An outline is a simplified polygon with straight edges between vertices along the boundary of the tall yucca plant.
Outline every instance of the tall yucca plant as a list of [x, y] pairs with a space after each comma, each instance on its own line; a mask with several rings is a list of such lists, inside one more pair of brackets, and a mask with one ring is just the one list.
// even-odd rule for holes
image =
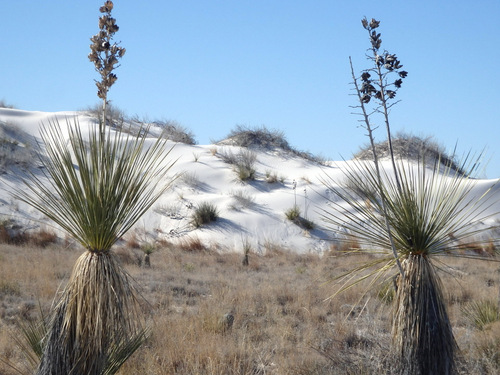
[[[493, 200], [492, 190], [494, 185], [488, 186], [478, 199], [471, 193], [477, 181], [448, 168], [442, 168], [438, 162], [430, 168], [425, 162], [395, 162], [400, 182], [398, 186], [392, 172], [392, 168], [380, 168], [383, 184], [379, 184], [376, 170], [371, 162], [352, 161], [343, 171], [346, 180], [341, 183], [328, 178], [324, 181], [328, 187], [338, 198], [329, 202], [332, 209], [324, 210], [323, 217], [333, 230], [341, 229], [341, 240], [355, 237], [360, 246], [351, 254], [376, 254], [375, 259], [337, 277], [342, 283], [339, 292], [371, 277], [371, 286], [397, 276], [397, 289], [393, 313], [393, 349], [400, 362], [402, 374], [453, 374], [456, 369], [455, 360], [458, 349], [452, 332], [443, 296], [442, 287], [434, 265], [438, 257], [462, 256], [475, 257], [470, 254], [463, 254], [469, 242], [477, 240], [482, 232], [491, 229], [477, 224], [489, 217]], [[397, 260], [402, 265], [404, 277], [396, 270]], [[391, 240], [397, 249], [397, 259], [393, 255]], [[389, 223], [390, 233], [386, 230], [386, 219]], [[349, 186], [357, 186], [355, 193]]]
[[130, 344], [146, 336], [140, 325], [139, 312], [136, 307], [136, 293], [132, 282], [117, 262], [111, 248], [151, 206], [169, 186], [167, 175], [172, 163], [168, 161], [169, 150], [164, 140], [148, 141], [145, 135], [132, 136], [119, 132], [110, 134], [103, 140], [97, 127], [92, 128], [88, 138], [83, 135], [81, 125], [68, 123], [69, 141], [65, 141], [58, 123], [52, 123], [42, 128], [42, 140], [48, 155], [43, 159], [45, 179], [35, 174], [29, 175], [25, 181], [26, 189], [16, 193], [17, 197], [40, 211], [64, 229], [87, 250], [76, 262], [68, 284], [64, 290], [55, 308], [38, 374], [101, 374], [118, 359], [116, 353], [122, 356], [125, 352], [119, 348], [138, 348]]
[[[393, 349], [399, 361], [399, 372], [403, 374], [452, 374], [456, 372], [456, 357], [458, 348], [452, 332], [435, 263], [437, 256], [463, 256], [463, 247], [480, 233], [477, 223], [487, 218], [492, 202], [493, 183], [479, 198], [471, 194], [476, 182], [471, 175], [476, 170], [479, 160], [465, 161], [459, 172], [450, 165], [443, 165], [439, 159], [432, 166], [423, 158], [416, 162], [397, 161], [392, 151], [389, 118], [389, 109], [396, 103], [391, 103], [407, 74], [395, 55], [382, 50], [380, 34], [375, 31], [381, 23], [373, 19], [369, 22], [366, 18], [362, 20], [363, 27], [368, 31], [371, 46], [367, 58], [373, 63], [373, 67], [362, 72], [361, 77], [356, 77], [351, 60], [351, 69], [355, 88], [358, 98], [362, 125], [367, 131], [372, 146], [373, 162], [351, 161], [343, 169], [345, 180], [342, 184], [325, 177], [325, 184], [341, 200], [331, 200], [332, 209], [324, 210], [324, 218], [339, 235], [348, 241], [354, 236], [361, 247], [352, 252], [377, 254], [374, 260], [338, 277], [343, 282], [340, 292], [370, 277], [372, 283], [383, 282], [392, 277], [397, 269], [397, 288], [393, 317]], [[373, 132], [376, 127], [372, 122], [373, 115], [381, 115], [386, 126], [389, 148], [391, 152], [390, 167], [381, 163], [376, 152]], [[393, 74], [398, 74], [397, 80], [390, 79]]]
[[86, 130], [76, 120], [67, 122], [68, 139], [57, 120], [41, 127], [41, 139], [47, 155], [42, 158], [43, 175], [29, 174], [24, 180], [26, 189], [17, 191], [16, 197], [37, 209], [65, 230], [87, 250], [76, 262], [69, 281], [58, 299], [42, 343], [43, 350], [37, 374], [113, 374], [147, 337], [148, 330], [142, 326], [135, 287], [132, 281], [116, 260], [111, 248], [153, 204], [169, 186], [168, 173], [173, 163], [169, 161], [170, 149], [164, 139], [153, 140], [147, 139], [148, 129], [141, 129], [136, 136], [105, 128], [105, 107], [108, 89], [117, 78], [112, 72], [115, 62], [112, 58], [114, 53], [123, 54], [124, 50], [106, 51], [113, 48], [106, 37], [107, 32], [119, 30], [110, 14], [113, 3], [107, 0], [100, 11], [106, 14], [98, 20], [101, 30], [93, 42], [105, 39], [98, 52], [103, 52], [107, 60], [101, 66], [102, 79], [99, 94], [103, 101], [103, 120]]

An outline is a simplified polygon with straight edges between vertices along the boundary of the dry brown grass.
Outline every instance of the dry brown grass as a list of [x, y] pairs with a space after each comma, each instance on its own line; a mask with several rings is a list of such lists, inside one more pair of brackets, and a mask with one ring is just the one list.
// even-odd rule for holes
[[[152, 268], [141, 268], [136, 260], [136, 250], [123, 247], [117, 250], [127, 270], [137, 281], [148, 303], [143, 306], [154, 329], [151, 338], [121, 369], [120, 374], [300, 374], [304, 375], [384, 373], [391, 360], [388, 356], [390, 341], [390, 305], [379, 300], [375, 289], [362, 297], [365, 287], [361, 285], [327, 301], [335, 287], [325, 281], [363, 261], [360, 257], [343, 257], [340, 252], [332, 251], [329, 256], [299, 255], [275, 247], [264, 255], [249, 253], [249, 267], [242, 266], [240, 253], [221, 254], [214, 251], [193, 251], [192, 246], [181, 248], [170, 245], [158, 249], [151, 257]], [[33, 319], [38, 313], [38, 302], [46, 313], [58, 289], [66, 283], [75, 260], [82, 253], [82, 249], [54, 247], [39, 248], [0, 245], [0, 356], [20, 365], [23, 357], [9, 336], [15, 332], [16, 321]], [[465, 361], [462, 373], [493, 374], [500, 370], [500, 322], [493, 323], [480, 332], [462, 313], [463, 305], [473, 300], [498, 299], [499, 282], [498, 264], [458, 259], [445, 259], [453, 268], [440, 273], [446, 290], [451, 322]], [[221, 323], [225, 313], [234, 315], [234, 323], [229, 330]], [[15, 373], [0, 362], [0, 373], [8, 375]]]

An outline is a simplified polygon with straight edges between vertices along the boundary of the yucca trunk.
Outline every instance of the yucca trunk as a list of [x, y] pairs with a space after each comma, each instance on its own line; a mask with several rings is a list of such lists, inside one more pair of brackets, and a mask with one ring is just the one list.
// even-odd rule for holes
[[417, 375], [447, 375], [456, 373], [456, 366], [455, 361], [458, 350], [444, 302], [441, 281], [429, 259], [423, 255], [409, 255], [402, 263], [405, 275], [405, 280], [399, 279], [393, 319], [393, 342], [395, 351], [400, 363], [400, 374]]
[[128, 276], [116, 261], [112, 251], [91, 252], [87, 251], [78, 258], [69, 281], [63, 292], [53, 314], [40, 365], [36, 375], [69, 374], [103, 374], [109, 368], [117, 349], [125, 345], [140, 332], [134, 290]]

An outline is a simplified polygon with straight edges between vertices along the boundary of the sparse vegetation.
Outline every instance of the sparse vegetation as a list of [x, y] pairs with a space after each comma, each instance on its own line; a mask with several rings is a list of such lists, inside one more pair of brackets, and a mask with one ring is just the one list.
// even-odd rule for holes
[[[466, 174], [466, 171], [462, 170], [460, 164], [457, 160], [455, 155], [449, 155], [443, 147], [431, 137], [421, 137], [402, 132], [398, 132], [392, 141], [392, 145], [394, 154], [397, 158], [416, 161], [423, 161], [429, 165], [439, 162], [444, 167], [448, 167], [462, 174]], [[375, 144], [377, 156], [381, 159], [390, 157], [390, 152], [387, 141], [383, 141]], [[373, 153], [371, 145], [366, 145], [355, 154], [354, 157], [361, 160], [373, 160]]]
[[224, 150], [217, 154], [223, 159], [223, 161], [231, 165], [234, 165], [235, 171], [240, 181], [254, 180], [256, 175], [255, 162], [256, 164], [257, 158], [256, 153], [250, 150], [245, 149], [241, 149], [239, 153], [235, 154], [230, 150]]
[[[196, 140], [193, 133], [185, 127], [174, 121], [161, 121], [157, 120], [153, 122], [153, 125], [160, 127], [162, 130], [161, 136], [169, 140], [190, 145], [196, 145]], [[194, 157], [196, 162], [199, 157], [198, 158]]]
[[308, 219], [303, 217], [299, 214], [301, 214], [299, 207], [296, 205], [284, 212], [287, 219], [293, 222], [297, 225], [303, 228], [303, 229], [310, 230], [314, 229], [314, 222]]
[[493, 323], [500, 320], [500, 310], [497, 301], [491, 300], [483, 300], [471, 302], [464, 306], [462, 310], [464, 314], [467, 318], [474, 326], [480, 330], [483, 330], [488, 324]]
[[239, 125], [237, 125], [228, 135], [225, 139], [214, 142], [219, 145], [225, 145], [238, 146], [248, 148], [278, 149], [288, 152], [303, 158], [320, 164], [324, 164], [325, 160], [323, 157], [314, 155], [308, 152], [300, 151], [290, 146], [283, 132], [275, 129], [270, 129], [264, 126], [252, 128]]
[[294, 205], [294, 206], [286, 211], [285, 210], [285, 215], [288, 220], [293, 221], [297, 220], [300, 216], [300, 208], [296, 205]]
[[13, 109], [15, 108], [15, 106], [9, 103], [4, 99], [0, 99], [0, 108], [4, 108]]
[[[106, 106], [106, 124], [111, 127], [119, 130], [128, 131], [127, 127], [125, 124], [130, 121], [125, 112], [114, 104], [108, 102]], [[102, 120], [103, 107], [102, 103], [98, 103], [94, 105], [87, 107], [84, 111], [98, 122]]]
[[191, 220], [192, 224], [197, 228], [198, 228], [206, 224], [208, 224], [217, 220], [219, 216], [218, 208], [213, 204], [208, 202], [201, 202], [195, 209], [192, 215]]
[[[325, 375], [398, 374], [391, 366], [395, 361], [389, 354], [391, 339], [390, 305], [377, 298], [379, 289], [370, 289], [358, 307], [353, 310], [368, 284], [358, 284], [333, 300], [325, 301], [331, 286], [323, 282], [336, 273], [374, 258], [367, 255], [353, 257], [336, 255], [321, 257], [314, 254], [298, 254], [293, 250], [269, 250], [264, 255], [251, 251], [249, 266], [242, 266], [242, 250], [222, 254], [208, 250], [197, 238], [184, 247], [169, 245], [154, 253], [154, 267], [147, 269], [139, 266], [133, 254], [124, 268], [140, 285], [148, 307], [148, 314], [155, 322], [150, 338], [121, 368], [121, 374], [153, 373], [164, 374], [246, 375], [265, 374], [306, 374]], [[69, 279], [69, 270], [82, 251], [78, 247], [66, 248], [58, 247], [42, 248], [2, 245], [0, 252], [0, 373], [4, 375], [18, 375], [1, 360], [7, 360], [22, 369], [26, 360], [13, 343], [11, 335], [20, 323], [36, 322], [39, 316], [38, 303], [44, 314], [48, 314], [53, 298], [61, 283]], [[500, 371], [498, 323], [492, 323], [482, 331], [477, 329], [461, 310], [472, 301], [497, 300], [498, 287], [487, 287], [488, 277], [496, 272], [499, 265], [459, 258], [449, 259], [453, 268], [460, 271], [460, 280], [448, 270], [440, 271], [450, 310], [452, 326], [462, 333], [456, 338], [463, 357], [458, 374], [463, 375], [475, 374], [494, 375]], [[223, 330], [219, 323], [226, 313], [233, 313], [234, 321], [230, 330]], [[134, 253], [133, 249], [123, 249], [119, 251]], [[38, 262], [31, 261], [34, 253]]]
[[266, 178], [266, 182], [271, 184], [276, 183], [281, 179], [278, 178], [278, 174], [276, 171], [266, 170], [265, 173]]

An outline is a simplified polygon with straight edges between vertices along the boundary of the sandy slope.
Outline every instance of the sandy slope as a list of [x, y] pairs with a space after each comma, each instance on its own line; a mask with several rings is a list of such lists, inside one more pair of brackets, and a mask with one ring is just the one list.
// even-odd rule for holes
[[[257, 180], [246, 183], [239, 181], [232, 166], [223, 161], [222, 154], [231, 152], [237, 154], [241, 149], [234, 146], [172, 144], [171, 158], [178, 159], [170, 174], [184, 173], [174, 182], [172, 187], [137, 224], [134, 229], [139, 240], [152, 241], [158, 238], [166, 238], [174, 241], [196, 237], [211, 245], [224, 250], [242, 251], [244, 242], [249, 242], [255, 249], [264, 251], [268, 244], [280, 245], [299, 252], [321, 252], [328, 249], [332, 235], [321, 218], [321, 209], [326, 208], [328, 191], [321, 181], [327, 175], [337, 181], [341, 180], [341, 167], [346, 162], [336, 162], [329, 166], [322, 166], [281, 150], [254, 150], [257, 154]], [[62, 125], [68, 118], [71, 122], [76, 116], [83, 127], [93, 122], [91, 118], [80, 112], [60, 112], [56, 113], [32, 112], [13, 109], [0, 109], [0, 122], [13, 124], [33, 137], [38, 137], [39, 125], [57, 118]], [[30, 229], [52, 225], [32, 209], [14, 200], [8, 193], [9, 187], [18, 187], [15, 170], [0, 176], [0, 215], [11, 216]], [[220, 218], [216, 223], [196, 229], [190, 223], [190, 217], [196, 206], [205, 200], [218, 206]], [[284, 212], [296, 203], [304, 216], [316, 223], [314, 231], [305, 231], [285, 218]], [[479, 180], [471, 194], [479, 196], [493, 184], [492, 180]], [[278, 182], [268, 183], [265, 178], [268, 173], [278, 175]], [[500, 212], [499, 202], [494, 202], [487, 212]], [[494, 193], [500, 197], [500, 192]]]

